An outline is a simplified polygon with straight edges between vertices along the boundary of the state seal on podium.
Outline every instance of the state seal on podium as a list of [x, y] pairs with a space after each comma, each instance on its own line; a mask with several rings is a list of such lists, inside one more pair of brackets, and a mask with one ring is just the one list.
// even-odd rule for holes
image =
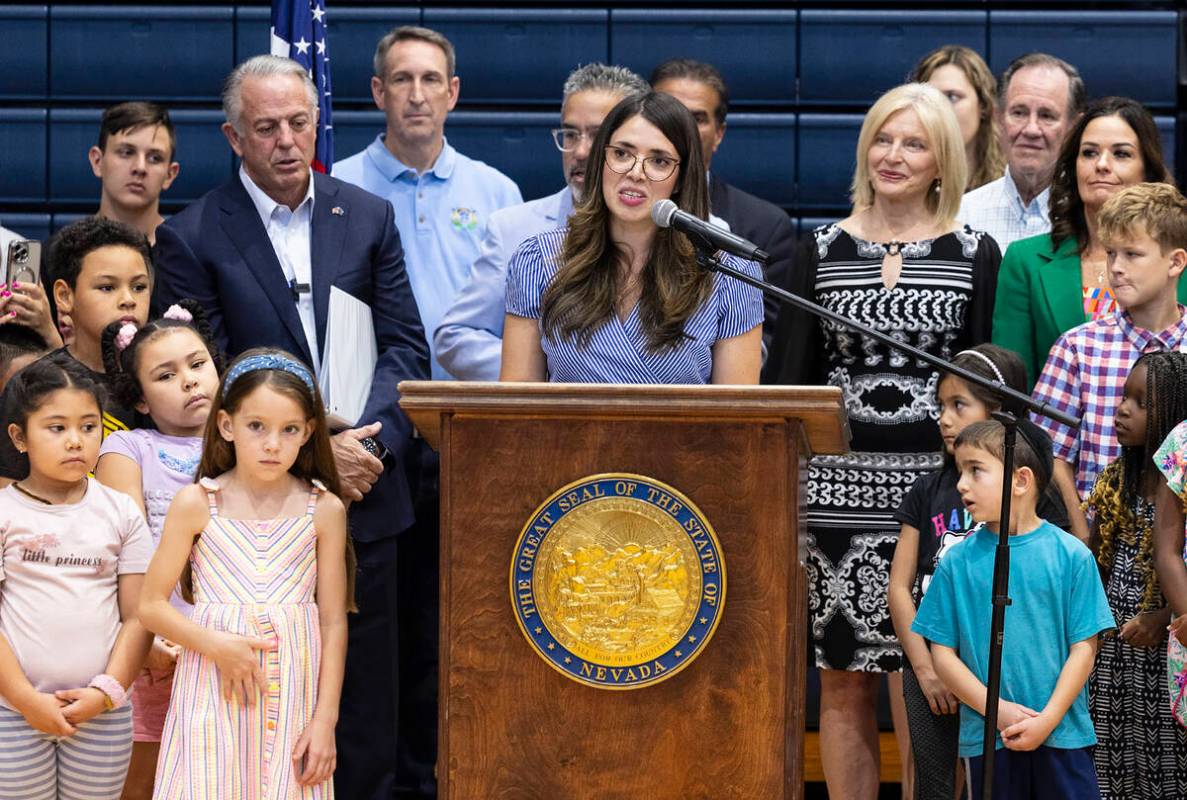
[[649, 477], [621, 472], [588, 476], [557, 490], [534, 511], [519, 535], [510, 568], [510, 594], [519, 627], [531, 646], [549, 665], [571, 679], [593, 687], [618, 690], [639, 688], [661, 682], [682, 670], [701, 653], [715, 631], [724, 608], [727, 570], [715, 531], [694, 503], [675, 488]]

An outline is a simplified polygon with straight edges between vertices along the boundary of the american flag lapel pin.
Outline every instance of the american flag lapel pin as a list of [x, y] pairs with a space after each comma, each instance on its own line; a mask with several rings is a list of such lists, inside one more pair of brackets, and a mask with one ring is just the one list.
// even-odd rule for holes
[[335, 216], [345, 216], [345, 211], [342, 207], [338, 206], [331, 207], [331, 214]]

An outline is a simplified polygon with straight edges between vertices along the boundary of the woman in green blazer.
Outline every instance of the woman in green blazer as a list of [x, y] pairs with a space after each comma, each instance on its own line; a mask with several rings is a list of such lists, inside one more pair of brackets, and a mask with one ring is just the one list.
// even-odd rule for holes
[[[1055, 166], [1051, 194], [1052, 233], [1016, 241], [1007, 248], [999, 270], [992, 338], [994, 343], [1019, 353], [1026, 367], [1029, 384], [1033, 387], [1057, 338], [1065, 331], [1091, 320], [1090, 306], [1098, 307], [1096, 314], [1109, 313], [1105, 250], [1096, 236], [1096, 214], [1107, 199], [1125, 186], [1140, 182], [1172, 182], [1162, 156], [1160, 135], [1152, 116], [1137, 102], [1127, 98], [1109, 97], [1092, 102], [1069, 132]], [[1187, 304], [1187, 284], [1179, 284], [1179, 301]]]

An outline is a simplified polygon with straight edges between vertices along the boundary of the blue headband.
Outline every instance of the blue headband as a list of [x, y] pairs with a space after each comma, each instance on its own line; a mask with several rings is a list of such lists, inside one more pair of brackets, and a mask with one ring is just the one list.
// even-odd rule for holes
[[223, 393], [224, 399], [235, 381], [245, 374], [259, 370], [280, 370], [291, 374], [299, 378], [308, 387], [311, 392], [315, 392], [315, 385], [311, 372], [301, 363], [284, 355], [274, 354], [257, 354], [236, 362], [226, 374]]

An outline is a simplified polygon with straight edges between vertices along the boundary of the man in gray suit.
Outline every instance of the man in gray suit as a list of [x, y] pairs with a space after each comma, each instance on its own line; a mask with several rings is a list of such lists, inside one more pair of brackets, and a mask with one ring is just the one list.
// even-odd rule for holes
[[526, 239], [544, 231], [565, 227], [575, 204], [581, 200], [586, 170], [600, 166], [596, 158], [590, 167], [590, 147], [603, 118], [616, 104], [629, 95], [648, 92], [649, 86], [641, 77], [622, 67], [594, 63], [580, 67], [569, 75], [564, 86], [560, 128], [551, 131], [556, 145], [561, 152], [566, 187], [553, 195], [495, 211], [489, 218], [486, 234], [469, 278], [434, 333], [434, 344], [440, 364], [460, 380], [499, 380], [507, 264], [518, 246]]

